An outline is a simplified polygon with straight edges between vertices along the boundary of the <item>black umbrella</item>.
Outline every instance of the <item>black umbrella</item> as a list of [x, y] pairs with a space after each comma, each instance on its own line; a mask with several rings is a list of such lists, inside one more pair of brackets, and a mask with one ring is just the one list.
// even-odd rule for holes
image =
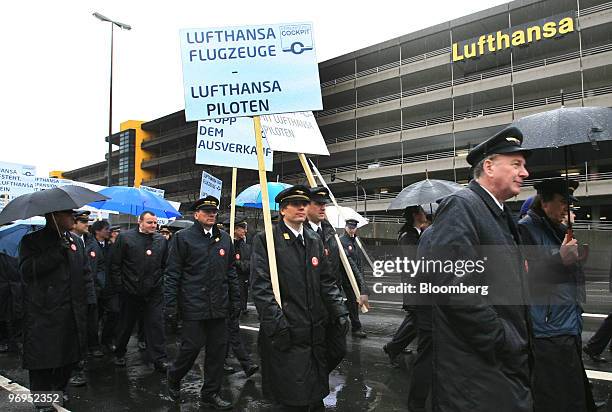
[[[602, 146], [606, 145], [606, 141], [612, 140], [612, 109], [604, 107], [587, 107], [567, 108], [562, 106], [561, 108], [528, 116], [513, 122], [511, 126], [517, 127], [522, 133], [524, 138], [522, 147], [535, 150], [535, 155], [541, 159], [548, 157], [550, 164], [554, 163], [553, 158], [559, 158], [562, 152], [566, 180], [568, 180], [568, 164], [570, 156], [576, 161], [580, 157], [589, 160], [600, 155]], [[568, 233], [572, 236], [572, 224], [569, 216], [570, 212], [568, 206]], [[567, 203], [570, 204], [568, 196]]]
[[168, 227], [184, 229], [185, 228], [191, 227], [194, 223], [194, 222], [189, 220], [185, 220], [181, 219], [183, 220], [175, 220], [171, 222], [167, 225]]
[[425, 180], [414, 183], [404, 188], [392, 201], [386, 209], [389, 210], [405, 209], [407, 207], [434, 203], [438, 200], [447, 196], [463, 188], [463, 186], [451, 181], [432, 179], [425, 179]]
[[44, 215], [48, 213], [65, 210], [79, 208], [85, 205], [96, 201], [107, 200], [108, 197], [83, 187], [72, 185], [67, 185], [26, 194], [18, 197], [9, 202], [0, 214], [0, 225], [16, 220], [25, 219], [35, 216]]

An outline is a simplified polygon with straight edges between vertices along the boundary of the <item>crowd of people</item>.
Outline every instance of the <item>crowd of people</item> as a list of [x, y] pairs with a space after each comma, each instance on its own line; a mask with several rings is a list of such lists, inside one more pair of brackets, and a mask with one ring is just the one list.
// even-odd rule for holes
[[[221, 395], [225, 359], [232, 351], [248, 378], [260, 370], [242, 341], [239, 326], [241, 313], [246, 312], [249, 293], [257, 310], [260, 328], [257, 342], [264, 394], [278, 411], [324, 411], [323, 399], [329, 394], [329, 376], [346, 355], [349, 329], [355, 338], [367, 337], [359, 318], [359, 307], [370, 307], [363, 263], [356, 237], [357, 220], [347, 219], [345, 233], [339, 240], [325, 213], [330, 198], [328, 188], [294, 185], [275, 196], [281, 215], [272, 230], [280, 296], [276, 296], [265, 232], [247, 238], [248, 223], [239, 217], [231, 236], [218, 225], [219, 198], [207, 196], [192, 204], [194, 225], [175, 233], [166, 226], [158, 230], [157, 217], [149, 210], [139, 216], [137, 228], [122, 231], [105, 221], [90, 222], [88, 212], [65, 210], [46, 214], [46, 227], [22, 238], [18, 261], [0, 253], [0, 267], [6, 299], [1, 300], [3, 341], [0, 351], [19, 351], [18, 335], [23, 335], [23, 368], [28, 370], [31, 391], [62, 391], [67, 402], [67, 385], [86, 385], [87, 357], [111, 356], [116, 367], [126, 367], [126, 346], [137, 327], [140, 347], [156, 370], [166, 374], [168, 395], [175, 401], [181, 400], [181, 382], [202, 351], [205, 355], [202, 404], [220, 410], [233, 408]], [[526, 177], [529, 152], [521, 147], [522, 133], [511, 126], [471, 150], [467, 158], [474, 176], [468, 186], [440, 200], [436, 213], [429, 215], [418, 205], [406, 207], [398, 241], [405, 257], [447, 261], [487, 261], [483, 271], [461, 274], [445, 271], [418, 274], [415, 279], [439, 286], [489, 286], [490, 294], [461, 293], [404, 295], [405, 319], [383, 349], [393, 363], [414, 339], [418, 342], [407, 395], [409, 411], [593, 411], [597, 409], [582, 361], [582, 305], [585, 299], [583, 264], [586, 257], [571, 232], [570, 208], [578, 182], [563, 178], [545, 179], [535, 185], [536, 193], [518, 222], [504, 202], [518, 194]], [[164, 322], [180, 325], [177, 357], [168, 360]], [[583, 349], [595, 361], [611, 337], [608, 328], [599, 332]], [[359, 297], [354, 293], [347, 267], [356, 280]], [[48, 405], [36, 405], [37, 410], [54, 410]]]

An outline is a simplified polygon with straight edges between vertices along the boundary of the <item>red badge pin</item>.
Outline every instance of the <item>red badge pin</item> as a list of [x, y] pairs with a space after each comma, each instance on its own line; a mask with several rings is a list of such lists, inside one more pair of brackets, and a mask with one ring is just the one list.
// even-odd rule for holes
[[238, 253], [236, 253], [235, 259], [238, 260], [240, 260], [240, 254]]
[[312, 257], [311, 261], [313, 266], [316, 267], [318, 266], [319, 262], [318, 258], [316, 257]]
[[219, 255], [222, 256], [226, 255], [225, 254], [225, 250], [224, 249], [220, 249], [219, 251]]
[[75, 244], [71, 244], [70, 247], [72, 251], [77, 251], [77, 246]]
[[324, 254], [327, 256], [329, 256], [329, 251], [326, 247], [324, 250]]
[[152, 255], [152, 251], [150, 250], [146, 250], [146, 254], [147, 256], [151, 256]]
[[96, 255], [95, 251], [91, 251], [90, 254], [91, 258], [95, 258], [96, 256]]

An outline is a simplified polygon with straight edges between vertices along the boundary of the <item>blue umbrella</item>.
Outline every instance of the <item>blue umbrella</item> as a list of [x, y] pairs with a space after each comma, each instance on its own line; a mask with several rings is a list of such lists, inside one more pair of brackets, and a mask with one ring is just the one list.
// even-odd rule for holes
[[22, 238], [28, 233], [40, 229], [45, 225], [44, 220], [42, 220], [41, 224], [25, 223], [15, 223], [10, 225], [4, 226], [0, 228], [0, 252], [13, 257], [18, 257], [19, 244]]
[[[238, 195], [235, 201], [237, 206], [256, 208], [262, 209], [262, 196], [260, 184], [256, 184], [247, 188]], [[277, 182], [270, 182], [267, 184], [268, 190], [268, 196], [271, 210], [278, 211], [278, 206], [274, 200], [278, 193], [287, 188], [291, 187], [291, 185]]]
[[154, 212], [156, 216], [165, 218], [180, 217], [181, 215], [168, 201], [147, 191], [132, 187], [118, 186], [113, 186], [102, 190], [98, 192], [110, 198], [107, 200], [90, 203], [89, 206], [101, 209], [109, 210], [132, 215], [137, 216], [146, 211]]

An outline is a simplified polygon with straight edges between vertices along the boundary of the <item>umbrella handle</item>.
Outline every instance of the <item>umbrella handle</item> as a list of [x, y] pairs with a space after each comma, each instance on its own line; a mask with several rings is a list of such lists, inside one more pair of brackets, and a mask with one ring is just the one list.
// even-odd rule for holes
[[56, 221], [54, 213], [52, 212], [51, 214], [54, 224], [56, 230], [60, 239], [63, 237], [60, 231]]

